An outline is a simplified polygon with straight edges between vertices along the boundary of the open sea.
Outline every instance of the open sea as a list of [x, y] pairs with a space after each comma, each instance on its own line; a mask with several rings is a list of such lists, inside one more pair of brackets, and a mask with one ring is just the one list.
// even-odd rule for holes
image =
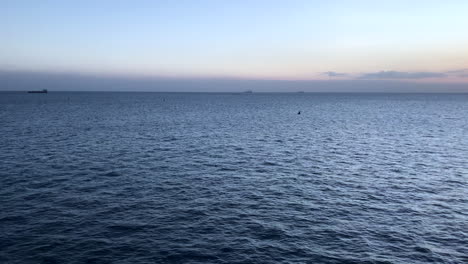
[[15, 92], [0, 92], [0, 263], [303, 263], [468, 263], [468, 94], [373, 94], [255, 93], [251, 94], [205, 93], [51, 92], [47, 94], [31, 94]]

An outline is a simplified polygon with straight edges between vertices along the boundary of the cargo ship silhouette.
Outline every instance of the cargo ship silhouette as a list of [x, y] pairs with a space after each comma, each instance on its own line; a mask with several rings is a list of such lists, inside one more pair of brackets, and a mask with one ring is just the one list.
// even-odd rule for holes
[[28, 91], [28, 93], [48, 93], [47, 89], [42, 89], [44, 90], [32, 91]]

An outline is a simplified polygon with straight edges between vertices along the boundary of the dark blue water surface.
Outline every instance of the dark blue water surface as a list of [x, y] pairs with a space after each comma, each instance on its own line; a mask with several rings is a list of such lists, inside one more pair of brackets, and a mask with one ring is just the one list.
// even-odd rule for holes
[[0, 263], [431, 263], [468, 263], [468, 95], [364, 94], [202, 94], [167, 93], [52, 93], [46, 94], [0, 93]]

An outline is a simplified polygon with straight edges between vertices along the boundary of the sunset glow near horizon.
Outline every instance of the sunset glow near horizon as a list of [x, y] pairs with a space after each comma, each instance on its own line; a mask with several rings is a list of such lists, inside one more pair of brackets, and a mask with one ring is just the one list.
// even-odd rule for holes
[[2, 19], [0, 26], [0, 70], [14, 71], [66, 72], [109, 75], [170, 77], [175, 78], [228, 78], [282, 80], [353, 80], [357, 79], [388, 80], [400, 80], [422, 82], [457, 82], [468, 83], [468, 1], [461, 0], [435, 1], [369, 1], [243, 1], [114, 1], [3, 1], [0, 5], [0, 15]]

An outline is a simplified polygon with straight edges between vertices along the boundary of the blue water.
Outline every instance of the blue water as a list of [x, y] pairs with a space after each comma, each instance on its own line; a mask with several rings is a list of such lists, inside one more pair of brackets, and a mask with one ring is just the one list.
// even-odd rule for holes
[[0, 263], [408, 263], [468, 263], [468, 95], [364, 94], [229, 94], [139, 93], [52, 93], [46, 94], [0, 93]]

